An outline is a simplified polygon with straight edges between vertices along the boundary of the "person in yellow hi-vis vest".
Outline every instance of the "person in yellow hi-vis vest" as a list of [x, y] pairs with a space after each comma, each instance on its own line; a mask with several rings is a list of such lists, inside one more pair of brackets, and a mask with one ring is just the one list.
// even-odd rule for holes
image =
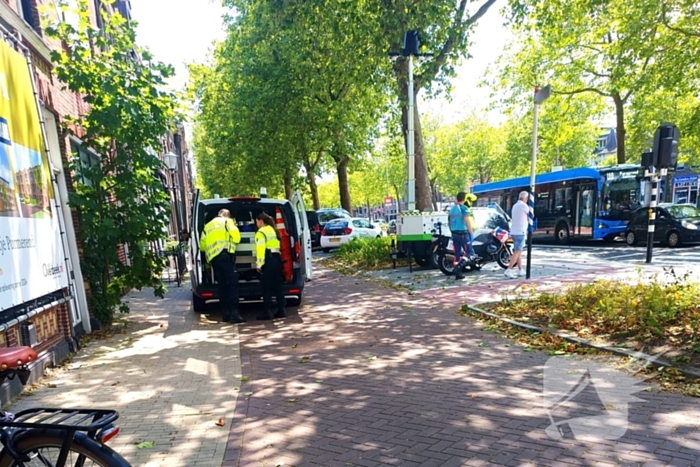
[[283, 266], [280, 251], [280, 235], [275, 226], [275, 220], [266, 213], [261, 213], [256, 218], [257, 231], [255, 236], [256, 252], [256, 269], [261, 275], [261, 282], [263, 293], [264, 310], [256, 319], [261, 320], [273, 320], [272, 309], [272, 293], [276, 295], [277, 311], [273, 318], [286, 318], [285, 303], [285, 297], [283, 289]]
[[216, 217], [206, 224], [200, 240], [200, 250], [204, 252], [207, 261], [214, 270], [215, 276], [219, 290], [219, 300], [223, 313], [223, 322], [242, 323], [246, 321], [239, 314], [239, 295], [238, 276], [235, 261], [236, 246], [241, 240], [241, 235], [235, 223], [230, 217], [230, 212], [226, 209], [221, 209]]

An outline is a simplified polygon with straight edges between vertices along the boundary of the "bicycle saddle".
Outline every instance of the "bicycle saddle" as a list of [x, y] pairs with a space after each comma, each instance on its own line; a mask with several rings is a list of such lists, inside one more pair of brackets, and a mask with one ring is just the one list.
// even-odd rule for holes
[[0, 370], [3, 370], [21, 367], [37, 359], [38, 357], [35, 351], [31, 347], [23, 346], [18, 347], [6, 348], [0, 349]]

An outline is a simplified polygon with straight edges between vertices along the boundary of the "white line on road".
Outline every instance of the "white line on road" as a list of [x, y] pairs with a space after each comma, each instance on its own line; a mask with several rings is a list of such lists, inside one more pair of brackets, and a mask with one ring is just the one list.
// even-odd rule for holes
[[604, 258], [606, 260], [614, 260], [622, 258], [640, 256], [644, 256], [646, 252], [635, 252], [635, 253], [620, 255], [613, 256], [609, 256]]

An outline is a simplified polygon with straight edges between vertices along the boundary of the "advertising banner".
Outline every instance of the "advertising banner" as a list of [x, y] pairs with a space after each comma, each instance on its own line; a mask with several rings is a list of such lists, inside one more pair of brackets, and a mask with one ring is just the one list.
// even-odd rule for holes
[[44, 150], [41, 128], [28, 65], [25, 58], [4, 41], [0, 40], [0, 311], [25, 303], [68, 286], [68, 280], [58, 218], [53, 201], [54, 195], [47, 156]]

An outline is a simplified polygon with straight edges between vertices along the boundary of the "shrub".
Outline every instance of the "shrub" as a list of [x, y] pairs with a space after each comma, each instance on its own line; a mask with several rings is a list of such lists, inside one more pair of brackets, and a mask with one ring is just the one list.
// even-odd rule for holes
[[382, 237], [378, 238], [359, 238], [342, 245], [337, 252], [336, 256], [342, 262], [351, 266], [366, 269], [377, 269], [381, 267], [389, 267], [391, 264], [390, 254], [391, 250], [391, 240], [387, 237]]
[[541, 294], [534, 298], [505, 301], [493, 307], [495, 312], [517, 318], [525, 317], [545, 327], [549, 326], [578, 332], [579, 334], [608, 335], [615, 337], [632, 337], [644, 342], [659, 339], [667, 339], [676, 346], [697, 342], [700, 326], [700, 284], [691, 280], [687, 276], [679, 277], [672, 271], [665, 277], [655, 276], [652, 280], [629, 283], [618, 281], [601, 281], [570, 286], [563, 294]]

